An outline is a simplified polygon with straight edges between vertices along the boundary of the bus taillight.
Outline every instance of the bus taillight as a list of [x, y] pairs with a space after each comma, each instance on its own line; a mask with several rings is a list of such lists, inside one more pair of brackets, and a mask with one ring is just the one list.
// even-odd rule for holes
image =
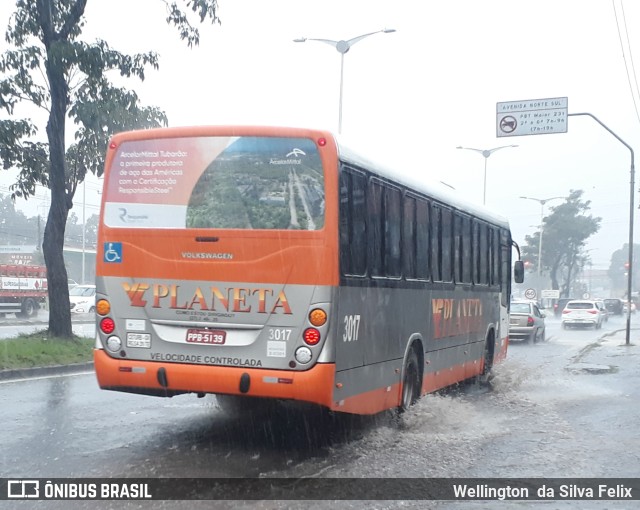
[[303, 334], [303, 339], [306, 344], [311, 345], [315, 345], [319, 343], [321, 337], [320, 333], [317, 329], [313, 328], [307, 328]]
[[309, 322], [314, 326], [318, 327], [322, 326], [326, 323], [327, 319], [327, 315], [325, 311], [318, 308], [311, 311], [309, 315]]
[[113, 319], [107, 317], [107, 318], [102, 319], [100, 322], [100, 329], [103, 333], [108, 334], [112, 333], [115, 329], [115, 323]]
[[96, 310], [98, 314], [103, 316], [108, 314], [110, 311], [110, 304], [107, 300], [101, 299], [96, 304]]

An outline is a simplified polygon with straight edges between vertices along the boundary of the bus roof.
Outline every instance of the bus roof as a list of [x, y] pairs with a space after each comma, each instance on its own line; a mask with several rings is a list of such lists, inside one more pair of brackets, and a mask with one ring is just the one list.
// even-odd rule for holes
[[358, 150], [341, 137], [335, 136], [339, 157], [343, 161], [371, 171], [383, 178], [389, 179], [451, 206], [456, 209], [470, 214], [505, 228], [509, 228], [508, 220], [504, 217], [483, 206], [465, 200], [452, 189], [444, 183], [424, 177], [417, 178], [402, 172], [380, 161], [374, 161], [365, 156]]

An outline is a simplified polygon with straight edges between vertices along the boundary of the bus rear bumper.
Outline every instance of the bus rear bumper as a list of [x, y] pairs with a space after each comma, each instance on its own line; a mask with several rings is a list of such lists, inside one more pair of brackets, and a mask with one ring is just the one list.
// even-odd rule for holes
[[154, 362], [112, 358], [102, 349], [94, 349], [94, 365], [99, 385], [101, 389], [168, 397], [185, 393], [209, 393], [296, 400], [314, 403], [330, 408], [332, 404], [333, 389], [335, 378], [335, 364], [319, 364], [304, 372], [177, 363]]

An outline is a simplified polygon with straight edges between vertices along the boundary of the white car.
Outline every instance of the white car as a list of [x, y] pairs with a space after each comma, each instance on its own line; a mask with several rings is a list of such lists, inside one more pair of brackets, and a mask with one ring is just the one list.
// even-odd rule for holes
[[74, 313], [95, 313], [95, 301], [96, 289], [95, 285], [77, 285], [70, 289], [69, 292], [71, 312]]
[[603, 318], [603, 322], [608, 322], [609, 313], [604, 302], [604, 300], [600, 299], [596, 299], [595, 302], [601, 313]]
[[570, 300], [565, 306], [562, 312], [561, 321], [561, 325], [563, 329], [576, 326], [593, 326], [594, 329], [600, 329], [604, 320], [604, 315], [597, 302], [593, 300]]

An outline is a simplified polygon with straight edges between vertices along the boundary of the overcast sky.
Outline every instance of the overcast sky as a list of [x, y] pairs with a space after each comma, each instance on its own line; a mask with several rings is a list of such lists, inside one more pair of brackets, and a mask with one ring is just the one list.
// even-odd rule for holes
[[[294, 0], [218, 0], [223, 25], [201, 26], [201, 46], [190, 50], [165, 23], [164, 3], [158, 0], [88, 0], [84, 39], [104, 38], [114, 48], [124, 52], [158, 51], [161, 70], [148, 72], [146, 82], [128, 81], [127, 86], [137, 91], [143, 103], [165, 109], [171, 125], [210, 124], [270, 124], [318, 127], [337, 130], [341, 55], [331, 46], [315, 41], [293, 43], [294, 38], [346, 39], [385, 28], [395, 28], [396, 33], [379, 33], [360, 41], [345, 55], [342, 135], [373, 156], [398, 163], [404, 171], [447, 183], [468, 199], [482, 204], [484, 157], [477, 152], [455, 149], [459, 146], [488, 149], [517, 143], [518, 147], [496, 151], [488, 160], [487, 206], [509, 219], [515, 239], [523, 245], [525, 235], [534, 233], [540, 222], [540, 204], [519, 198], [523, 195], [541, 199], [567, 195], [570, 189], [583, 189], [595, 215], [603, 218], [601, 230], [588, 244], [595, 268], [608, 268], [611, 253], [628, 241], [631, 152], [589, 117], [569, 117], [568, 133], [496, 138], [496, 102], [567, 96], [569, 113], [590, 112], [632, 147], [640, 147], [640, 101], [633, 63], [640, 62], [640, 2], [615, 0], [463, 0], [433, 1], [325, 0], [321, 2]], [[98, 181], [92, 178], [87, 186], [86, 215], [98, 212]], [[0, 23], [4, 29], [14, 2], [0, 1]], [[44, 191], [26, 208], [31, 216], [34, 206], [44, 211]], [[5, 192], [10, 180], [0, 179], [0, 191]], [[75, 198], [81, 218], [82, 192]], [[634, 242], [640, 242], [638, 227]]]

